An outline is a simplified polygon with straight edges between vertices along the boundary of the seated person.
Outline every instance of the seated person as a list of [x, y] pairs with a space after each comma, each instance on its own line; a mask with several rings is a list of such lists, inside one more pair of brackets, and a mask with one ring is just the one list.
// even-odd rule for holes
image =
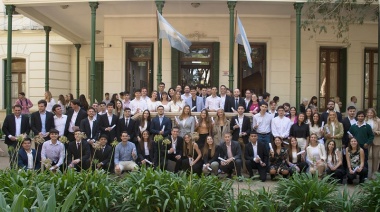
[[129, 136], [125, 130], [121, 134], [121, 142], [116, 146], [115, 151], [114, 163], [115, 165], [115, 174], [120, 176], [123, 170], [132, 171], [138, 170], [138, 166], [135, 161], [137, 158], [137, 153], [135, 144], [129, 141]]
[[203, 149], [202, 154], [204, 166], [203, 164], [203, 170], [202, 170], [204, 174], [208, 174], [210, 173], [214, 175], [216, 175], [218, 174], [219, 164], [219, 159], [218, 159], [220, 151], [220, 146], [215, 144], [213, 137], [209, 135], [206, 139], [206, 143]]
[[[95, 145], [98, 145], [96, 150], [94, 151], [93, 162], [93, 168], [100, 169], [107, 171], [113, 170], [111, 156], [112, 158], [112, 147], [108, 145], [107, 144], [108, 138], [105, 134], [101, 134], [103, 135], [100, 135], [99, 140]], [[98, 161], [97, 162], [95, 165], [94, 161]]]
[[256, 131], [251, 131], [248, 139], [249, 143], [245, 145], [245, 161], [246, 167], [249, 173], [251, 179], [253, 176], [253, 169], [258, 169], [259, 174], [260, 176], [260, 180], [265, 183], [267, 174], [268, 152], [265, 143], [261, 142], [258, 141], [258, 136]]
[[327, 167], [326, 171], [327, 175], [332, 175], [332, 177], [338, 180], [338, 183], [342, 184], [345, 173], [342, 163], [342, 153], [337, 149], [336, 144], [334, 140], [331, 140], [327, 142], [326, 150], [327, 154]]
[[228, 175], [227, 178], [231, 178], [233, 170], [236, 169], [237, 175], [238, 177], [242, 177], [241, 172], [242, 165], [241, 154], [242, 154], [240, 144], [236, 141], [232, 141], [232, 137], [230, 132], [228, 132], [224, 134], [224, 140], [221, 144], [220, 158], [224, 159], [220, 161], [220, 169]]
[[191, 171], [194, 173], [198, 174], [198, 176], [201, 176], [202, 170], [202, 166], [203, 164], [201, 151], [198, 146], [198, 144], [194, 142], [189, 132], [185, 134], [183, 139], [184, 139], [183, 153], [182, 160], [182, 170], [185, 171]]
[[27, 137], [21, 142], [21, 147], [18, 153], [18, 167], [25, 170], [39, 170], [41, 166], [40, 159], [37, 155], [37, 159], [36, 157], [36, 150], [31, 148], [31, 139]]
[[298, 145], [297, 139], [295, 137], [291, 137], [290, 140], [290, 145], [288, 148], [288, 157], [286, 162], [289, 167], [290, 174], [298, 173], [302, 172], [306, 172], [308, 165], [306, 162], [305, 157], [306, 153], [305, 152], [301, 153], [301, 149]]
[[44, 164], [45, 167], [41, 167], [44, 168], [49, 168], [53, 171], [55, 171], [59, 168], [62, 172], [63, 170], [63, 166], [60, 166], [64, 163], [65, 155], [65, 149], [64, 144], [63, 144], [59, 141], [58, 140], [59, 131], [55, 129], [51, 129], [49, 132], [50, 140], [47, 141], [43, 143], [41, 152], [41, 156], [42, 162], [47, 159], [51, 160], [51, 164]]
[[142, 138], [138, 139], [138, 155], [140, 163], [141, 164], [150, 165], [154, 165], [152, 164], [148, 164], [150, 163], [148, 162], [153, 163], [153, 156], [154, 158], [153, 147], [154, 143], [151, 138], [150, 140], [150, 135], [148, 130], [146, 130], [142, 132]]
[[90, 147], [87, 141], [83, 139], [83, 135], [80, 130], [81, 129], [77, 129], [74, 133], [75, 141], [69, 143], [67, 150], [67, 164], [69, 168], [73, 168], [77, 171], [79, 171], [82, 169], [86, 170], [87, 169], [88, 169], [90, 165], [90, 161], [91, 153]]
[[270, 169], [269, 173], [271, 174], [271, 179], [273, 180], [276, 175], [280, 174], [284, 177], [285, 177], [289, 174], [289, 170], [287, 165], [286, 162], [287, 157], [288, 159], [287, 151], [285, 147], [283, 147], [283, 142], [281, 137], [276, 137], [275, 136], [274, 141], [273, 149], [270, 149]]
[[353, 184], [353, 179], [357, 179], [356, 178], [358, 174], [360, 178], [359, 183], [363, 183], [365, 178], [368, 174], [368, 170], [365, 166], [365, 157], [364, 150], [359, 146], [358, 142], [355, 138], [351, 138], [349, 142], [349, 146], [346, 149], [346, 155], [348, 171], [347, 176], [347, 183], [349, 184]]

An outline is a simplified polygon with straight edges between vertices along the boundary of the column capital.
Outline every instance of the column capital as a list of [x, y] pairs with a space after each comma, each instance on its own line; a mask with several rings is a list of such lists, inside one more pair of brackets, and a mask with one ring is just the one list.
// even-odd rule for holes
[[233, 0], [229, 0], [228, 2], [227, 0], [228, 9], [229, 7], [230, 12], [234, 10], [236, 6], [237, 2], [238, 1]]
[[51, 30], [52, 28], [49, 26], [45, 26], [43, 27], [45, 32], [48, 34]]
[[300, 3], [295, 3], [293, 4], [294, 8], [295, 9], [297, 13], [301, 13], [301, 11], [303, 7], [304, 3], [298, 2]]
[[96, 12], [97, 9], [99, 4], [98, 2], [89, 2], [89, 5], [91, 9], [91, 12]]
[[74, 46], [78, 49], [80, 49], [81, 48], [81, 44], [74, 44]]
[[165, 2], [164, 0], [155, 0], [155, 2], [157, 9], [158, 10], [161, 15], [162, 13], [162, 12]]
[[5, 5], [6, 9], [6, 15], [10, 14], [14, 15], [13, 14], [15, 10], [15, 6], [13, 5]]

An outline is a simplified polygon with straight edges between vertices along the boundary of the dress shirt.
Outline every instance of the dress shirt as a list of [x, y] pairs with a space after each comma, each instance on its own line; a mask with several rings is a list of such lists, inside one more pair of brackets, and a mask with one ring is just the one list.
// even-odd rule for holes
[[28, 168], [29, 169], [33, 169], [33, 166], [34, 164], [32, 151], [30, 150], [28, 153], [26, 150], [28, 161], [27, 169]]
[[149, 155], [149, 151], [148, 142], [144, 142], [144, 151], [146, 156]]
[[222, 96], [221, 94], [220, 96], [220, 108], [224, 109], [225, 102], [226, 98], [226, 95]]
[[292, 125], [293, 124], [290, 119], [284, 116], [282, 118], [279, 116], [273, 119], [271, 124], [271, 128], [273, 136], [276, 137], [288, 138], [289, 136], [289, 132]]
[[40, 115], [42, 127], [41, 131], [44, 135], [46, 132], [46, 112], [45, 110], [42, 114], [41, 112], [39, 113]]
[[242, 131], [242, 127], [244, 116], [243, 114], [242, 116], [238, 116], [238, 119], [234, 121], [238, 121], [235, 123], [239, 126], [240, 134]]
[[247, 108], [249, 104], [249, 103], [251, 100], [252, 99], [247, 99], [245, 98], [244, 100], [246, 105], [245, 108]]
[[257, 125], [258, 125], [258, 129], [257, 127], [256, 131], [261, 134], [265, 134], [271, 132], [271, 125], [272, 117], [270, 114], [266, 113], [263, 115], [260, 114], [262, 113], [258, 113], [253, 116], [253, 127]]
[[[26, 98], [22, 98], [24, 99], [17, 99], [15, 103], [16, 106], [17, 104], [22, 106], [22, 109], [21, 114], [28, 114], [30, 113], [29, 108], [33, 107], [33, 106], [32, 102], [28, 99]], [[26, 106], [24, 109], [24, 105]]]
[[130, 108], [130, 105], [131, 101], [130, 100], [126, 101], [124, 100], [122, 101], [123, 107], [123, 109], [128, 108]]
[[136, 110], [140, 109], [140, 113], [141, 112], [147, 109], [147, 103], [146, 101], [142, 99], [142, 96], [140, 100], [136, 99], [132, 100], [130, 104], [131, 114], [133, 115], [138, 111]]
[[41, 154], [41, 158], [44, 159], [48, 158], [58, 166], [62, 165], [64, 161], [65, 155], [65, 148], [63, 144], [59, 141], [56, 142], [56, 144], [53, 144], [50, 139], [49, 141], [43, 143]]
[[268, 114], [272, 115], [272, 118], [275, 118], [275, 114], [278, 112], [276, 110], [272, 111], [271, 112], [269, 109]]
[[134, 151], [137, 155], [136, 151], [136, 148], [134, 143], [128, 141], [126, 144], [123, 144], [123, 142], [121, 142], [116, 146], [115, 151], [115, 156], [114, 161], [115, 165], [118, 165], [120, 161], [135, 161], [133, 160], [137, 159], [132, 157], [132, 152]]
[[125, 122], [125, 126], [128, 127], [130, 119], [130, 117], [126, 117], [125, 119], [124, 117]]
[[253, 152], [253, 158], [254, 160], [257, 156], [257, 142], [258, 142], [257, 140], [255, 144], [251, 143], [252, 144]]
[[213, 97], [214, 96], [210, 96], [206, 98], [206, 101], [205, 108], [211, 110], [219, 110], [217, 109], [222, 108], [221, 105], [221, 98], [217, 96]]
[[351, 119], [349, 117], [350, 124], [353, 125], [357, 123], [356, 119], [355, 118]]
[[175, 140], [172, 136], [171, 138], [172, 142], [172, 147], [174, 150], [173, 154], [176, 154], [176, 149], [177, 137]]
[[109, 126], [113, 127], [111, 126], [112, 122], [113, 114], [112, 113], [110, 114], [107, 113], [108, 123], [109, 121]]
[[54, 118], [55, 130], [56, 128], [59, 132], [59, 136], [63, 136], [64, 134], [66, 121], [67, 119], [67, 115], [62, 115], [61, 117], [57, 117], [55, 114]]
[[93, 132], [92, 133], [94, 121], [97, 120], [93, 117], [92, 121], [90, 118], [88, 118], [90, 127], [90, 134], [92, 134], [88, 136], [92, 136]]
[[15, 120], [16, 128], [15, 135], [16, 137], [20, 135], [21, 133], [21, 121], [22, 119], [21, 114], [19, 117], [15, 116]]
[[72, 133], [74, 132], [73, 128], [75, 125], [76, 120], [79, 112], [79, 110], [77, 111], [74, 110], [72, 117], [70, 121], [70, 123], [68, 131]]
[[56, 103], [56, 102], [52, 97], [50, 101], [51, 102], [47, 102], [46, 111], [52, 112], [52, 108]]
[[184, 101], [178, 101], [175, 103], [172, 101], [168, 103], [169, 107], [171, 112], [181, 112], [184, 106]]
[[152, 102], [151, 99], [147, 99], [147, 109], [150, 111], [156, 112], [157, 111], [157, 107], [162, 104], [160, 103], [162, 102], [158, 101]]
[[227, 153], [228, 159], [233, 157], [231, 146], [231, 144], [227, 145], [229, 144], [226, 144], [227, 149]]
[[184, 101], [186, 101], [186, 99], [191, 98], [191, 94], [189, 92], [187, 96], [186, 94], [181, 95], [181, 99]]

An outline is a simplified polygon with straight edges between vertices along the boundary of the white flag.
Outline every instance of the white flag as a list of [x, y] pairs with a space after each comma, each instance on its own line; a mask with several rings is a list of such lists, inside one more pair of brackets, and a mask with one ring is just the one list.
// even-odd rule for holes
[[237, 15], [237, 24], [236, 41], [237, 43], [244, 46], [245, 52], [247, 57], [247, 61], [250, 68], [252, 68], [251, 50], [251, 48], [248, 40], [243, 26], [241, 22], [239, 17]]

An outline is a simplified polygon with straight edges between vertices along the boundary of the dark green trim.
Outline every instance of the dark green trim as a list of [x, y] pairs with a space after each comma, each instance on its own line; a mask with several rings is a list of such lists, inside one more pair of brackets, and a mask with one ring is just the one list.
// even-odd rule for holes
[[81, 44], [75, 44], [75, 46], [77, 51], [76, 60], [77, 58], [76, 65], [77, 72], [76, 75], [76, 95], [79, 100], [80, 90], [79, 80], [80, 76], [80, 52]]
[[171, 71], [172, 69], [171, 76], [171, 87], [173, 87], [177, 86], [179, 82], [178, 83], [178, 78], [180, 70], [180, 53], [177, 49], [171, 48]]
[[45, 91], [48, 91], [50, 86], [49, 83], [49, 77], [50, 79], [49, 72], [49, 36], [51, 29], [51, 27], [49, 26], [44, 26], [45, 36], [45, 69]]
[[378, 13], [378, 55], [377, 62], [378, 60], [377, 73], [377, 97], [376, 106], [376, 110], [379, 114], [380, 110], [380, 63], [379, 65], [380, 57], [380, 26], [380, 16]]
[[154, 43], [151, 43], [150, 47], [151, 49], [152, 54], [151, 55], [151, 60], [148, 62], [150, 62], [149, 66], [150, 70], [148, 70], [149, 82], [151, 86], [149, 86], [150, 88], [151, 89], [147, 91], [150, 93], [154, 90], [157, 90], [159, 83], [157, 84], [157, 88], [154, 88], [154, 82], [153, 78], [154, 76], [153, 72], [154, 64], [154, 53], [153, 55], [154, 49]]
[[[294, 3], [294, 8], [296, 11], [296, 101], [295, 105], [297, 105], [301, 103], [300, 101], [301, 97], [301, 10], [302, 12], [303, 3]], [[297, 107], [298, 112], [300, 112], [300, 108], [298, 107]]]
[[[212, 61], [212, 85], [215, 86], [219, 87], [219, 83], [220, 69], [219, 65], [220, 63], [220, 42], [213, 42], [212, 45], [213, 49], [212, 56], [213, 60]], [[228, 88], [232, 89], [234, 88], [230, 87]]]
[[94, 103], [95, 95], [95, 47], [96, 43], [95, 39], [96, 31], [96, 11], [98, 7], [99, 3], [97, 2], [90, 2], [89, 5], [91, 9], [91, 57], [90, 76], [90, 98], [91, 104]]
[[339, 80], [338, 95], [340, 98], [341, 103], [342, 101], [342, 108], [340, 112], [342, 113], [346, 111], [347, 95], [347, 48], [344, 48], [339, 50], [339, 62], [340, 60], [339, 67]]
[[12, 90], [11, 92], [12, 74], [11, 76], [12, 71], [11, 67], [12, 63], [12, 19], [13, 13], [15, 10], [15, 6], [13, 5], [6, 5], [6, 11], [8, 15], [8, 25], [7, 46], [7, 64], [6, 62], [7, 67], [5, 77], [5, 101], [6, 111], [7, 115], [12, 113], [11, 96]]
[[234, 14], [234, 10], [237, 2], [235, 1], [228, 1], [227, 3], [229, 10], [230, 17], [229, 22], [230, 20], [229, 37], [229, 88], [233, 88], [234, 76], [233, 64], [234, 48], [235, 31], [234, 24], [235, 19]]
[[[158, 21], [157, 23], [157, 31], [158, 49], [158, 54], [157, 71], [157, 86], [161, 81], [162, 83], [162, 39], [159, 39], [159, 30]], [[162, 14], [162, 12], [165, 2], [164, 0], [156, 0], [155, 2], [157, 9], [160, 14]]]

